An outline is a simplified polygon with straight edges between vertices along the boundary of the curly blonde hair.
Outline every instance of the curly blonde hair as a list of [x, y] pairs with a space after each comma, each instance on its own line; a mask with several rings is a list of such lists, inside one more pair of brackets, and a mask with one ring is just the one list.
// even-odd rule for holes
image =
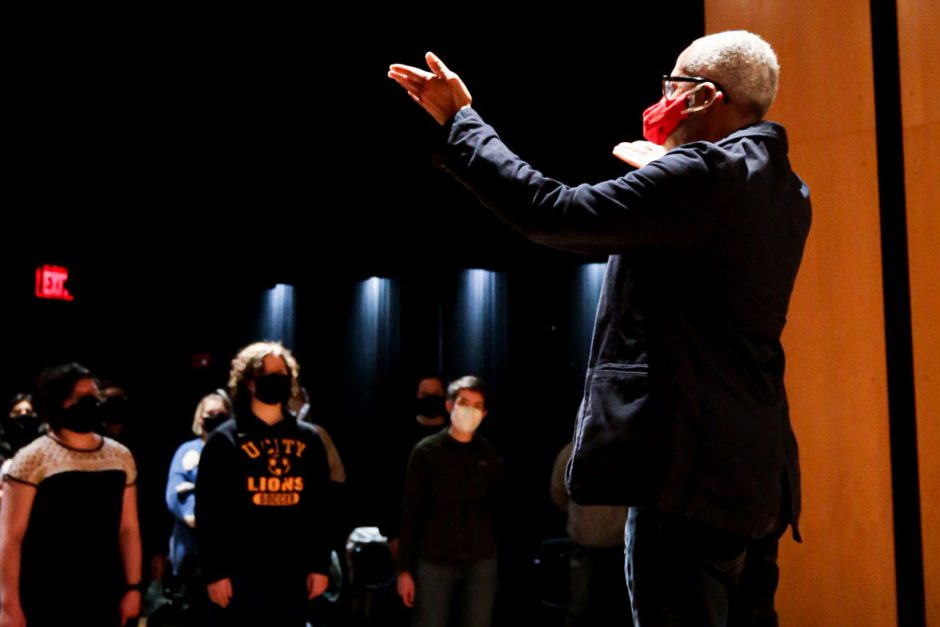
[[286, 363], [291, 376], [291, 383], [292, 395], [299, 395], [299, 376], [300, 366], [290, 350], [279, 342], [263, 341], [253, 343], [241, 349], [231, 363], [231, 369], [228, 384], [230, 394], [235, 405], [247, 402], [250, 398], [250, 393], [247, 389], [247, 383], [256, 379], [263, 371], [263, 361], [266, 356], [271, 355], [282, 358]]

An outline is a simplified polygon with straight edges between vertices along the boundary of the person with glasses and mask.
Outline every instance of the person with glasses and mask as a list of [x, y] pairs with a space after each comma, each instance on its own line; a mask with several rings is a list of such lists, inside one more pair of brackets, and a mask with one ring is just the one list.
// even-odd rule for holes
[[446, 627], [452, 615], [458, 618], [456, 624], [468, 627], [486, 627], [491, 624], [497, 581], [497, 552], [495, 523], [498, 496], [499, 459], [493, 446], [476, 431], [487, 414], [485, 383], [475, 376], [465, 376], [448, 385], [446, 409], [450, 416], [449, 427], [423, 439], [413, 448], [406, 472], [397, 563], [398, 567], [397, 587], [404, 604], [413, 608], [412, 623], [415, 627]]
[[137, 516], [134, 460], [126, 447], [94, 432], [101, 422], [98, 382], [89, 370], [74, 362], [45, 370], [38, 382], [38, 408], [51, 430], [19, 451], [4, 475], [5, 493], [0, 515], [0, 625], [10, 627], [77, 624], [121, 627], [141, 610], [141, 543]]
[[195, 518], [198, 550], [208, 587], [210, 625], [236, 626], [305, 627], [307, 601], [323, 593], [328, 586], [329, 548], [329, 466], [324, 445], [312, 425], [298, 421], [287, 406], [298, 385], [299, 366], [292, 353], [278, 342], [258, 342], [243, 348], [233, 360], [228, 385], [234, 408], [234, 417], [212, 431], [202, 451], [196, 483]]
[[680, 54], [671, 73], [662, 79], [663, 97], [643, 113], [644, 141], [618, 144], [613, 153], [637, 168], [617, 178], [594, 184], [568, 185], [544, 175], [513, 153], [471, 105], [469, 89], [433, 52], [425, 55], [429, 70], [394, 63], [387, 73], [444, 128], [441, 166], [473, 191], [486, 206], [527, 237], [542, 244], [577, 253], [609, 256], [593, 334], [593, 342], [566, 480], [572, 498], [583, 505], [630, 505], [625, 533], [627, 581], [636, 627], [670, 625], [776, 624], [777, 540], [789, 525], [799, 541], [800, 481], [797, 446], [790, 422], [784, 380], [784, 354], [780, 339], [812, 216], [808, 188], [790, 168], [786, 129], [764, 118], [777, 93], [779, 65], [771, 45], [752, 32], [729, 31], [698, 38]]

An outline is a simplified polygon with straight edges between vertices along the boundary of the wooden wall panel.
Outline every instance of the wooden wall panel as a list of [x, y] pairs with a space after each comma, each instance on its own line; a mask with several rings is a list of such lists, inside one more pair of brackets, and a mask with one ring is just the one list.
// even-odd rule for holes
[[706, 33], [742, 28], [761, 34], [775, 47], [781, 62], [781, 91], [768, 117], [788, 127], [793, 167], [810, 186], [815, 220], [791, 306], [784, 342], [788, 355], [788, 383], [794, 427], [800, 444], [804, 478], [803, 545], [785, 539], [781, 544], [781, 581], [777, 599], [782, 624], [809, 626], [896, 625], [896, 606], [890, 460], [874, 109], [869, 3], [854, 1], [826, 7], [807, 0], [780, 1], [706, 0]]
[[915, 385], [917, 413], [918, 444], [927, 624], [932, 627], [940, 627], [940, 37], [940, 4], [935, 0], [898, 0], [899, 43], [908, 235], [910, 272]]

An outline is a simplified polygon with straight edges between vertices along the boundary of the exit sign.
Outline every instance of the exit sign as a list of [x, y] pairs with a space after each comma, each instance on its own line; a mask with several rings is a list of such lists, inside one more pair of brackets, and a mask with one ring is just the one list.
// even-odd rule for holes
[[38, 298], [68, 301], [73, 301], [74, 297], [69, 292], [66, 286], [69, 276], [69, 272], [67, 268], [61, 266], [49, 265], [48, 264], [37, 267], [36, 272], [36, 286], [35, 293]]

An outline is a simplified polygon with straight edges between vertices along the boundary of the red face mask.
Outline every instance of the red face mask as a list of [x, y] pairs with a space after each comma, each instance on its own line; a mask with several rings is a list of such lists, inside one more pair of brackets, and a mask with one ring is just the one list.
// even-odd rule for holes
[[649, 107], [643, 112], [644, 137], [651, 142], [662, 146], [675, 128], [689, 115], [684, 112], [687, 107], [687, 97], [681, 97], [668, 101], [664, 95], [660, 101]]

